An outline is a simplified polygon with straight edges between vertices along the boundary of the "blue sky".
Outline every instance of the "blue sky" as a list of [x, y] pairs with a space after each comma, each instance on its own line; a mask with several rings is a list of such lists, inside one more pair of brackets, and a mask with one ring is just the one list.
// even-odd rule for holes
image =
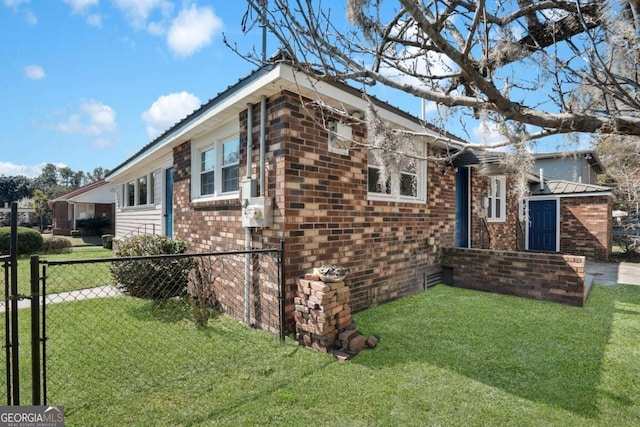
[[256, 28], [245, 36], [239, 27], [247, 6], [241, 1], [213, 1], [189, 2], [158, 0], [0, 0], [0, 91], [0, 125], [3, 130], [0, 159], [0, 174], [37, 176], [43, 164], [50, 163], [69, 166], [73, 170], [91, 171], [96, 167], [113, 168], [178, 120], [251, 71], [253, 65], [239, 57], [223, 44], [222, 32], [245, 51], [261, 45], [261, 32]]
[[[39, 175], [41, 167], [48, 163], [67, 166], [74, 170], [91, 171], [97, 167], [114, 168], [177, 121], [223, 90], [251, 72], [254, 66], [231, 51], [223, 42], [222, 33], [244, 53], [261, 46], [261, 32], [257, 26], [247, 34], [242, 33], [240, 24], [246, 9], [245, 1], [215, 0], [0, 0], [0, 92], [0, 125], [2, 129], [0, 175], [25, 175], [31, 177]], [[416, 115], [420, 115], [421, 101], [376, 88], [376, 95]], [[483, 131], [479, 122], [469, 126], [472, 139], [490, 141], [495, 135], [495, 128]], [[334, 16], [339, 16], [345, 1], [329, 0], [325, 4], [333, 4]], [[559, 143], [553, 141], [541, 145], [537, 151], [554, 151]], [[270, 40], [267, 53], [273, 53], [278, 47]], [[450, 128], [453, 133], [464, 136], [461, 130]]]

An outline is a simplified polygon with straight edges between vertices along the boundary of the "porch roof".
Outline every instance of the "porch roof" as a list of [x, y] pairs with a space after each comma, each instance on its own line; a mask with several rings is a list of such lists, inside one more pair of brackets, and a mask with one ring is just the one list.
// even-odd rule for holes
[[536, 183], [531, 186], [531, 196], [544, 195], [559, 195], [602, 194], [604, 195], [611, 194], [612, 190], [611, 188], [597, 185], [561, 180], [549, 180], [544, 182], [543, 188], [540, 190], [540, 185]]

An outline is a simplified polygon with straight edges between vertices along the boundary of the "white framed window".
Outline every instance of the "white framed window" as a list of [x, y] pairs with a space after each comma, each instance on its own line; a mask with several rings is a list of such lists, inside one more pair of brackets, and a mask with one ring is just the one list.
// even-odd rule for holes
[[503, 175], [499, 176], [489, 176], [489, 183], [487, 201], [487, 221], [502, 222], [506, 220], [506, 176]]
[[124, 184], [122, 188], [123, 196], [123, 207], [130, 207], [152, 205], [155, 203], [154, 190], [153, 186], [155, 185], [154, 174], [150, 172], [150, 174], [139, 177]]
[[144, 176], [137, 179], [138, 194], [137, 201], [136, 205], [143, 205], [147, 204], [148, 200], [147, 201], [148, 189], [148, 181], [146, 176]]
[[382, 200], [419, 203], [426, 202], [426, 180], [427, 172], [426, 161], [419, 161], [409, 162], [402, 170], [399, 176], [390, 176], [385, 185], [380, 182], [380, 167], [374, 155], [369, 150], [368, 165], [368, 200]]
[[192, 199], [225, 199], [236, 198], [239, 192], [240, 142], [237, 123], [230, 123], [215, 132], [204, 137], [192, 144]]

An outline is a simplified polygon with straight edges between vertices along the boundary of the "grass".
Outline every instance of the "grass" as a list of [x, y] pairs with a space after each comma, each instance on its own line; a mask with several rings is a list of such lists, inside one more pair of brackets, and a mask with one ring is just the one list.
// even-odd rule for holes
[[[104, 285], [109, 279], [108, 263], [81, 266], [83, 265], [79, 265], [72, 267], [66, 268], [66, 271], [54, 271], [49, 270], [53, 277], [48, 283], [47, 290], [49, 294]], [[100, 247], [76, 249], [74, 247], [71, 252], [59, 254], [46, 254], [40, 255], [40, 261], [55, 261], [105, 258], [112, 257], [113, 253], [111, 250]], [[22, 255], [18, 257], [18, 289], [19, 293], [25, 295], [30, 293], [30, 255]], [[64, 274], [64, 278], [57, 273]]]
[[48, 307], [49, 387], [50, 403], [65, 405], [67, 425], [181, 425], [198, 426], [221, 425], [416, 426], [420, 425], [563, 426], [616, 426], [640, 424], [640, 349], [637, 342], [640, 329], [640, 286], [595, 287], [584, 309], [442, 286], [357, 314], [354, 319], [362, 332], [380, 336], [380, 345], [343, 364], [330, 356], [296, 346], [288, 340], [284, 345], [268, 334], [250, 329], [224, 316], [216, 316], [205, 329], [194, 328], [187, 309], [177, 301], [159, 304], [127, 297], [52, 305]]
[[[72, 246], [75, 247], [98, 246], [102, 246], [102, 240], [101, 236], [80, 236], [76, 237], [59, 235], [54, 237], [63, 238], [71, 242]], [[53, 237], [55, 236], [49, 235], [43, 235], [44, 240], [45, 239]]]

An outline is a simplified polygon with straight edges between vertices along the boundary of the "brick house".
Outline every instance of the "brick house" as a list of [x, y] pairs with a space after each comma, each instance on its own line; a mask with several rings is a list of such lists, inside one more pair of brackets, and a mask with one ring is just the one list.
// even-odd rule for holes
[[52, 234], [57, 235], [69, 235], [71, 231], [78, 228], [78, 221], [98, 216], [108, 219], [112, 229], [115, 221], [115, 213], [114, 194], [110, 185], [103, 179], [78, 188], [57, 197], [49, 201], [53, 211], [52, 224]]
[[[370, 163], [368, 150], [344, 147], [324, 126], [326, 110], [305, 105], [320, 98], [328, 105], [340, 106], [358, 114], [367, 107], [360, 92], [346, 85], [322, 83], [296, 72], [288, 65], [281, 63], [274, 66], [261, 68], [218, 95], [110, 172], [106, 179], [116, 187], [116, 238], [144, 230], [190, 241], [192, 251], [244, 249], [247, 229], [250, 248], [275, 247], [284, 239], [286, 252], [287, 318], [292, 319], [295, 278], [322, 264], [336, 264], [350, 269], [351, 308], [358, 310], [425, 289], [432, 268], [438, 265], [439, 247], [453, 244], [455, 231], [455, 172], [453, 168], [425, 161], [402, 175], [415, 180], [416, 185], [401, 189], [396, 196], [378, 189], [376, 165]], [[425, 128], [418, 119], [387, 104], [374, 100], [381, 116], [393, 125], [413, 131], [424, 132]], [[250, 209], [243, 209], [244, 198], [273, 211], [268, 223], [249, 228], [243, 227], [243, 215]], [[424, 153], [436, 153], [452, 146], [458, 148], [461, 141], [426, 129], [434, 135], [421, 142]], [[336, 120], [336, 134], [365, 143], [367, 131], [362, 124]], [[251, 159], [247, 162], [248, 145], [251, 149]]]
[[[334, 117], [326, 106], [341, 107], [360, 117], [367, 105], [360, 92], [344, 84], [321, 82], [294, 70], [284, 62], [254, 72], [216, 96], [111, 171], [107, 178], [116, 188], [116, 238], [143, 232], [177, 237], [190, 242], [192, 252], [275, 247], [284, 239], [286, 256], [286, 318], [289, 325], [293, 322], [295, 279], [315, 267], [329, 263], [349, 268], [348, 282], [351, 292], [350, 308], [356, 311], [417, 292], [438, 281], [440, 249], [447, 246], [480, 247], [484, 227], [489, 227], [493, 248], [513, 246], [518, 203], [497, 194], [490, 198], [501, 217], [487, 223], [480, 220], [487, 208], [483, 202], [490, 182], [505, 182], [479, 176], [476, 169], [425, 161], [391, 179], [390, 192], [377, 186], [378, 168], [367, 150], [345, 145], [342, 141], [366, 142], [366, 127], [356, 120]], [[461, 140], [425, 127], [417, 118], [374, 98], [380, 116], [395, 127], [428, 134], [416, 142], [426, 155], [459, 149]], [[326, 132], [327, 126], [335, 126], [335, 133]], [[402, 185], [408, 180], [416, 185]]]

